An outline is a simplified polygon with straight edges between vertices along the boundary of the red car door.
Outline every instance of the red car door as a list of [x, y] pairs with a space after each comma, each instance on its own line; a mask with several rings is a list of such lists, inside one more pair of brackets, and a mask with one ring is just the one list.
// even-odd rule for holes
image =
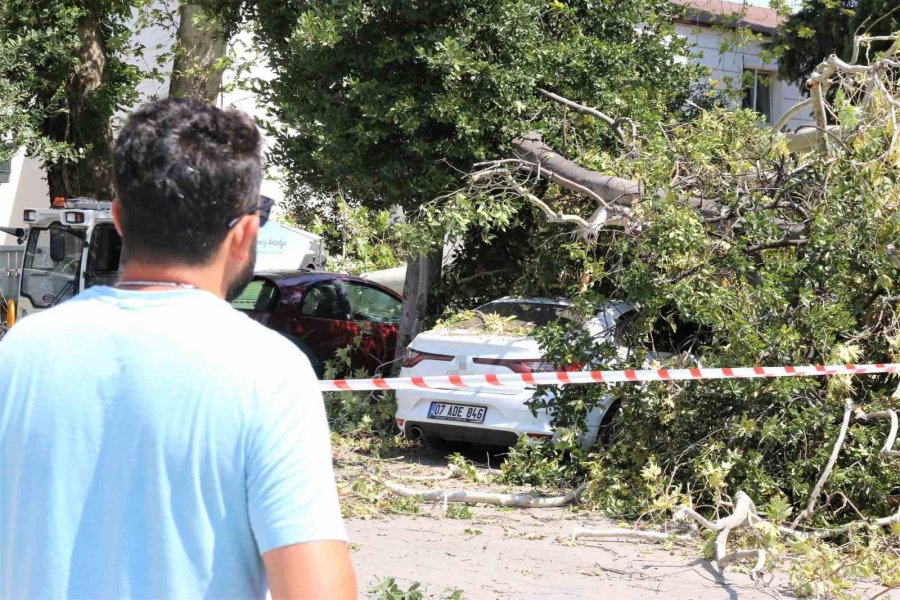
[[359, 333], [359, 326], [350, 319], [350, 308], [341, 283], [337, 279], [311, 285], [304, 290], [291, 325], [291, 335], [306, 344], [322, 364], [334, 357], [337, 350], [350, 345]]
[[382, 371], [393, 360], [397, 341], [402, 303], [399, 298], [379, 288], [357, 281], [344, 280], [343, 289], [350, 308], [350, 317], [356, 325], [362, 337], [361, 344], [354, 354], [354, 368], [360, 367], [373, 374], [378, 371]]

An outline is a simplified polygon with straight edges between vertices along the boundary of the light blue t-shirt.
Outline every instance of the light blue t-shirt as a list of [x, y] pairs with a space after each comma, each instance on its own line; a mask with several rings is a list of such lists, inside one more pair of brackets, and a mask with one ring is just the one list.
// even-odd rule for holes
[[335, 487], [326, 417], [314, 373], [304, 355], [282, 336], [261, 326], [211, 294], [198, 290], [145, 292], [96, 287], [57, 307], [21, 320], [0, 343], [0, 598], [76, 597], [81, 598], [264, 598], [268, 586], [260, 554], [281, 546], [310, 541], [346, 539]]

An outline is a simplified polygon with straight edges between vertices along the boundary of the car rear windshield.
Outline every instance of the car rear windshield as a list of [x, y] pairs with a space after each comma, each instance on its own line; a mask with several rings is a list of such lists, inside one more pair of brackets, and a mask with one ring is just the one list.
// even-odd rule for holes
[[506, 318], [510, 318], [523, 324], [531, 324], [538, 327], [556, 323], [565, 323], [575, 320], [570, 307], [559, 304], [509, 301], [495, 301], [482, 306], [476, 311], [485, 314], [491, 313]]

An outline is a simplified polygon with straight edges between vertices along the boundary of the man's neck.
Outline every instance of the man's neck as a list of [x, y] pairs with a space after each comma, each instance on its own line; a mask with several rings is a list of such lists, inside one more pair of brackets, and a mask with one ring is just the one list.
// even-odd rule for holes
[[223, 274], [216, 264], [199, 266], [171, 265], [162, 265], [143, 262], [128, 261], [123, 270], [119, 284], [136, 283], [127, 289], [138, 289], [142, 291], [170, 291], [177, 285], [205, 290], [221, 298], [225, 298], [225, 287], [223, 283]]

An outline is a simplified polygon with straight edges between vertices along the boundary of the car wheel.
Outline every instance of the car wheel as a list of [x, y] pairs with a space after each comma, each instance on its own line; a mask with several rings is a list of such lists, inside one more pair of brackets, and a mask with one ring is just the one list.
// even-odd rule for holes
[[606, 446], [610, 444], [614, 437], [616, 427], [620, 410], [621, 401], [617, 398], [610, 406], [605, 413], [599, 427], [595, 446]]

